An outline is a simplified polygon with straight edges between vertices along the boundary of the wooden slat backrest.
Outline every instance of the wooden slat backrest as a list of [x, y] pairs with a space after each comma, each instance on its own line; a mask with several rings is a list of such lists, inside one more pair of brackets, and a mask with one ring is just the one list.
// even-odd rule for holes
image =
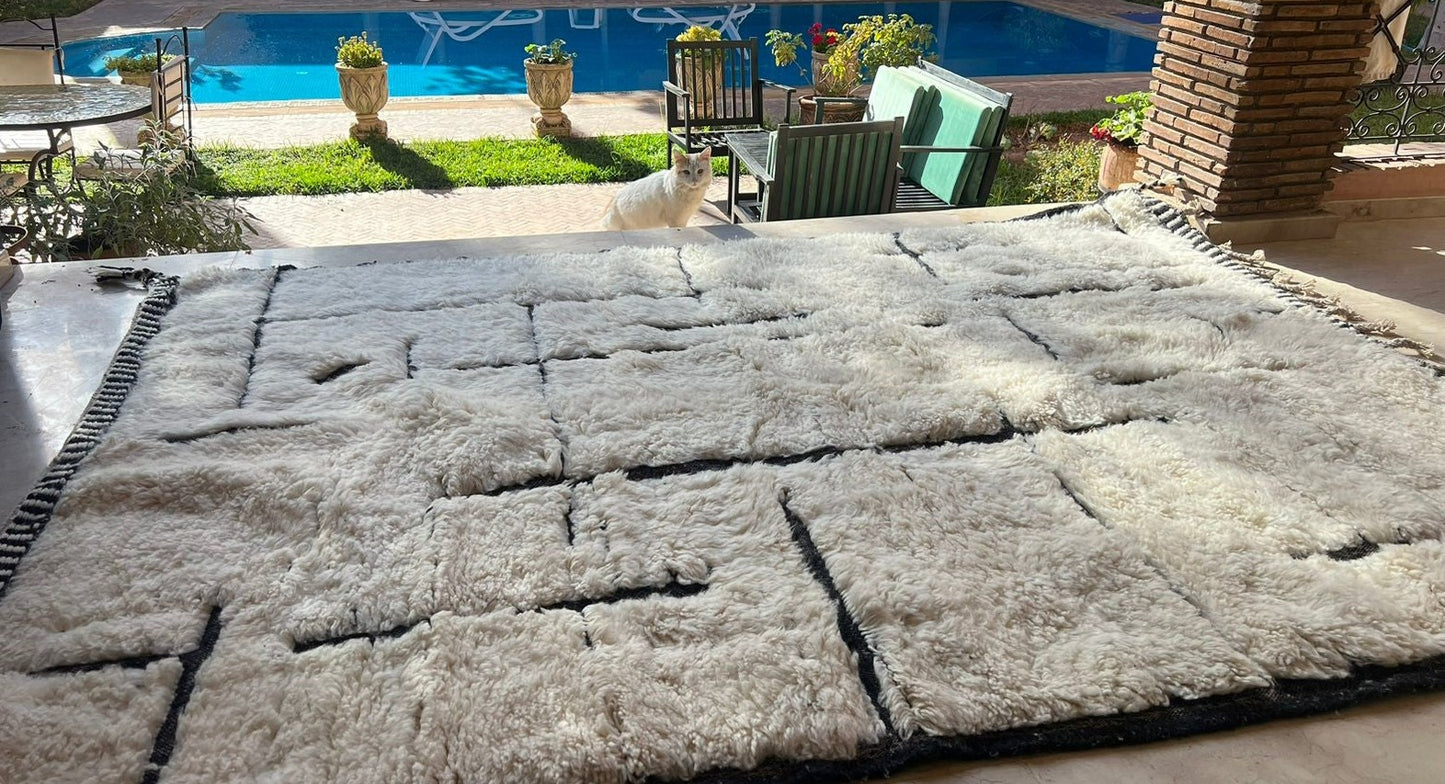
[[898, 117], [884, 121], [800, 126], [779, 125], [771, 160], [772, 181], [764, 197], [763, 220], [781, 220], [892, 212], [899, 172], [898, 165], [904, 120]]
[[152, 101], [152, 109], [156, 118], [167, 125], [173, 125], [171, 120], [183, 110], [188, 96], [188, 60], [184, 57], [176, 57], [163, 63], [151, 77]]
[[[758, 75], [757, 38], [751, 38], [741, 41], [667, 41], [668, 81], [691, 92], [691, 117], [694, 124], [718, 128], [759, 126], [763, 120], [762, 85]], [[683, 109], [675, 96], [669, 95], [665, 104], [669, 128], [683, 123]]]

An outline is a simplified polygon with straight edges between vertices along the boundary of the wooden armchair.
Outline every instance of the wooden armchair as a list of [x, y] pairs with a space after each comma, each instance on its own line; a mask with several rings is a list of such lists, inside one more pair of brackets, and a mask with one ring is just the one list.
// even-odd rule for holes
[[725, 132], [762, 129], [764, 119], [763, 86], [767, 85], [785, 91], [785, 121], [795, 88], [759, 78], [758, 45], [756, 37], [741, 41], [726, 40], [688, 42], [671, 40], [667, 42], [668, 79], [663, 83], [669, 159], [675, 144], [689, 154], [710, 148], [714, 156], [727, 156], [728, 150], [722, 137]]
[[[895, 209], [902, 212], [985, 206], [1002, 156], [1012, 97], [922, 60], [917, 67], [880, 68], [866, 102], [864, 119], [904, 118], [905, 126], [900, 189]], [[818, 98], [818, 113], [827, 102], [865, 102], [861, 98]]]
[[767, 171], [750, 173], [759, 183], [759, 198], [748, 200], [739, 198], [733, 207], [735, 221], [769, 221], [886, 213], [893, 212], [899, 179], [904, 119], [895, 118], [884, 121], [794, 126], [780, 125], [770, 141]]

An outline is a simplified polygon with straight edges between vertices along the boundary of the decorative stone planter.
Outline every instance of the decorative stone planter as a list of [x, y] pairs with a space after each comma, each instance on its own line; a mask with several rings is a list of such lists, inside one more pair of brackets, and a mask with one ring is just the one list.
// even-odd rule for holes
[[538, 137], [568, 137], [572, 134], [570, 119], [561, 110], [572, 94], [573, 80], [573, 62], [555, 63], [536, 63], [527, 58], [524, 62], [528, 96], [541, 112], [530, 119]]
[[388, 67], [386, 63], [371, 68], [354, 68], [337, 63], [336, 68], [340, 84], [342, 100], [348, 108], [355, 113], [357, 121], [350, 128], [350, 136], [355, 139], [370, 138], [387, 138], [387, 123], [376, 116], [389, 100]]
[[1121, 186], [1134, 182], [1139, 160], [1138, 148], [1107, 142], [1101, 156], [1098, 186], [1104, 192], [1118, 190]]
[[151, 86], [151, 78], [154, 72], [149, 70], [135, 71], [126, 71], [117, 71], [122, 84], [147, 87]]

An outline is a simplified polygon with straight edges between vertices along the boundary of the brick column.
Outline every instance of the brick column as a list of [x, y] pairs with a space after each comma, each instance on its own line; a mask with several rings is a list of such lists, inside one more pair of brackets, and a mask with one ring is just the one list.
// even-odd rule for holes
[[1146, 140], [1140, 151], [1144, 179], [1175, 172], [1215, 219], [1264, 218], [1317, 210], [1329, 186], [1329, 170], [1345, 136], [1340, 123], [1354, 106], [1346, 102], [1347, 93], [1358, 85], [1373, 25], [1374, 2], [1319, 2], [1315, 0], [1173, 0], [1166, 5], [1152, 86], [1155, 108], [1145, 126]]

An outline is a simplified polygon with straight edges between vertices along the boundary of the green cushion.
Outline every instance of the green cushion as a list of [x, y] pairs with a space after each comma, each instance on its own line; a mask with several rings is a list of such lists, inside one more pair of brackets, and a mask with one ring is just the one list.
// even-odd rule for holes
[[937, 89], [923, 78], [919, 69], [885, 66], [879, 68], [872, 85], [864, 118], [869, 121], [890, 119], [897, 117], [904, 117], [903, 144], [913, 144], [921, 131], [925, 115], [937, 102]]
[[[938, 110], [930, 113], [922, 126], [917, 144], [945, 147], [972, 146], [993, 146], [997, 141], [1004, 112], [1003, 107], [942, 80], [932, 80], [939, 93]], [[906, 160], [904, 167], [908, 177], [939, 198], [954, 204], [977, 201], [987, 165], [987, 153], [919, 153]]]

